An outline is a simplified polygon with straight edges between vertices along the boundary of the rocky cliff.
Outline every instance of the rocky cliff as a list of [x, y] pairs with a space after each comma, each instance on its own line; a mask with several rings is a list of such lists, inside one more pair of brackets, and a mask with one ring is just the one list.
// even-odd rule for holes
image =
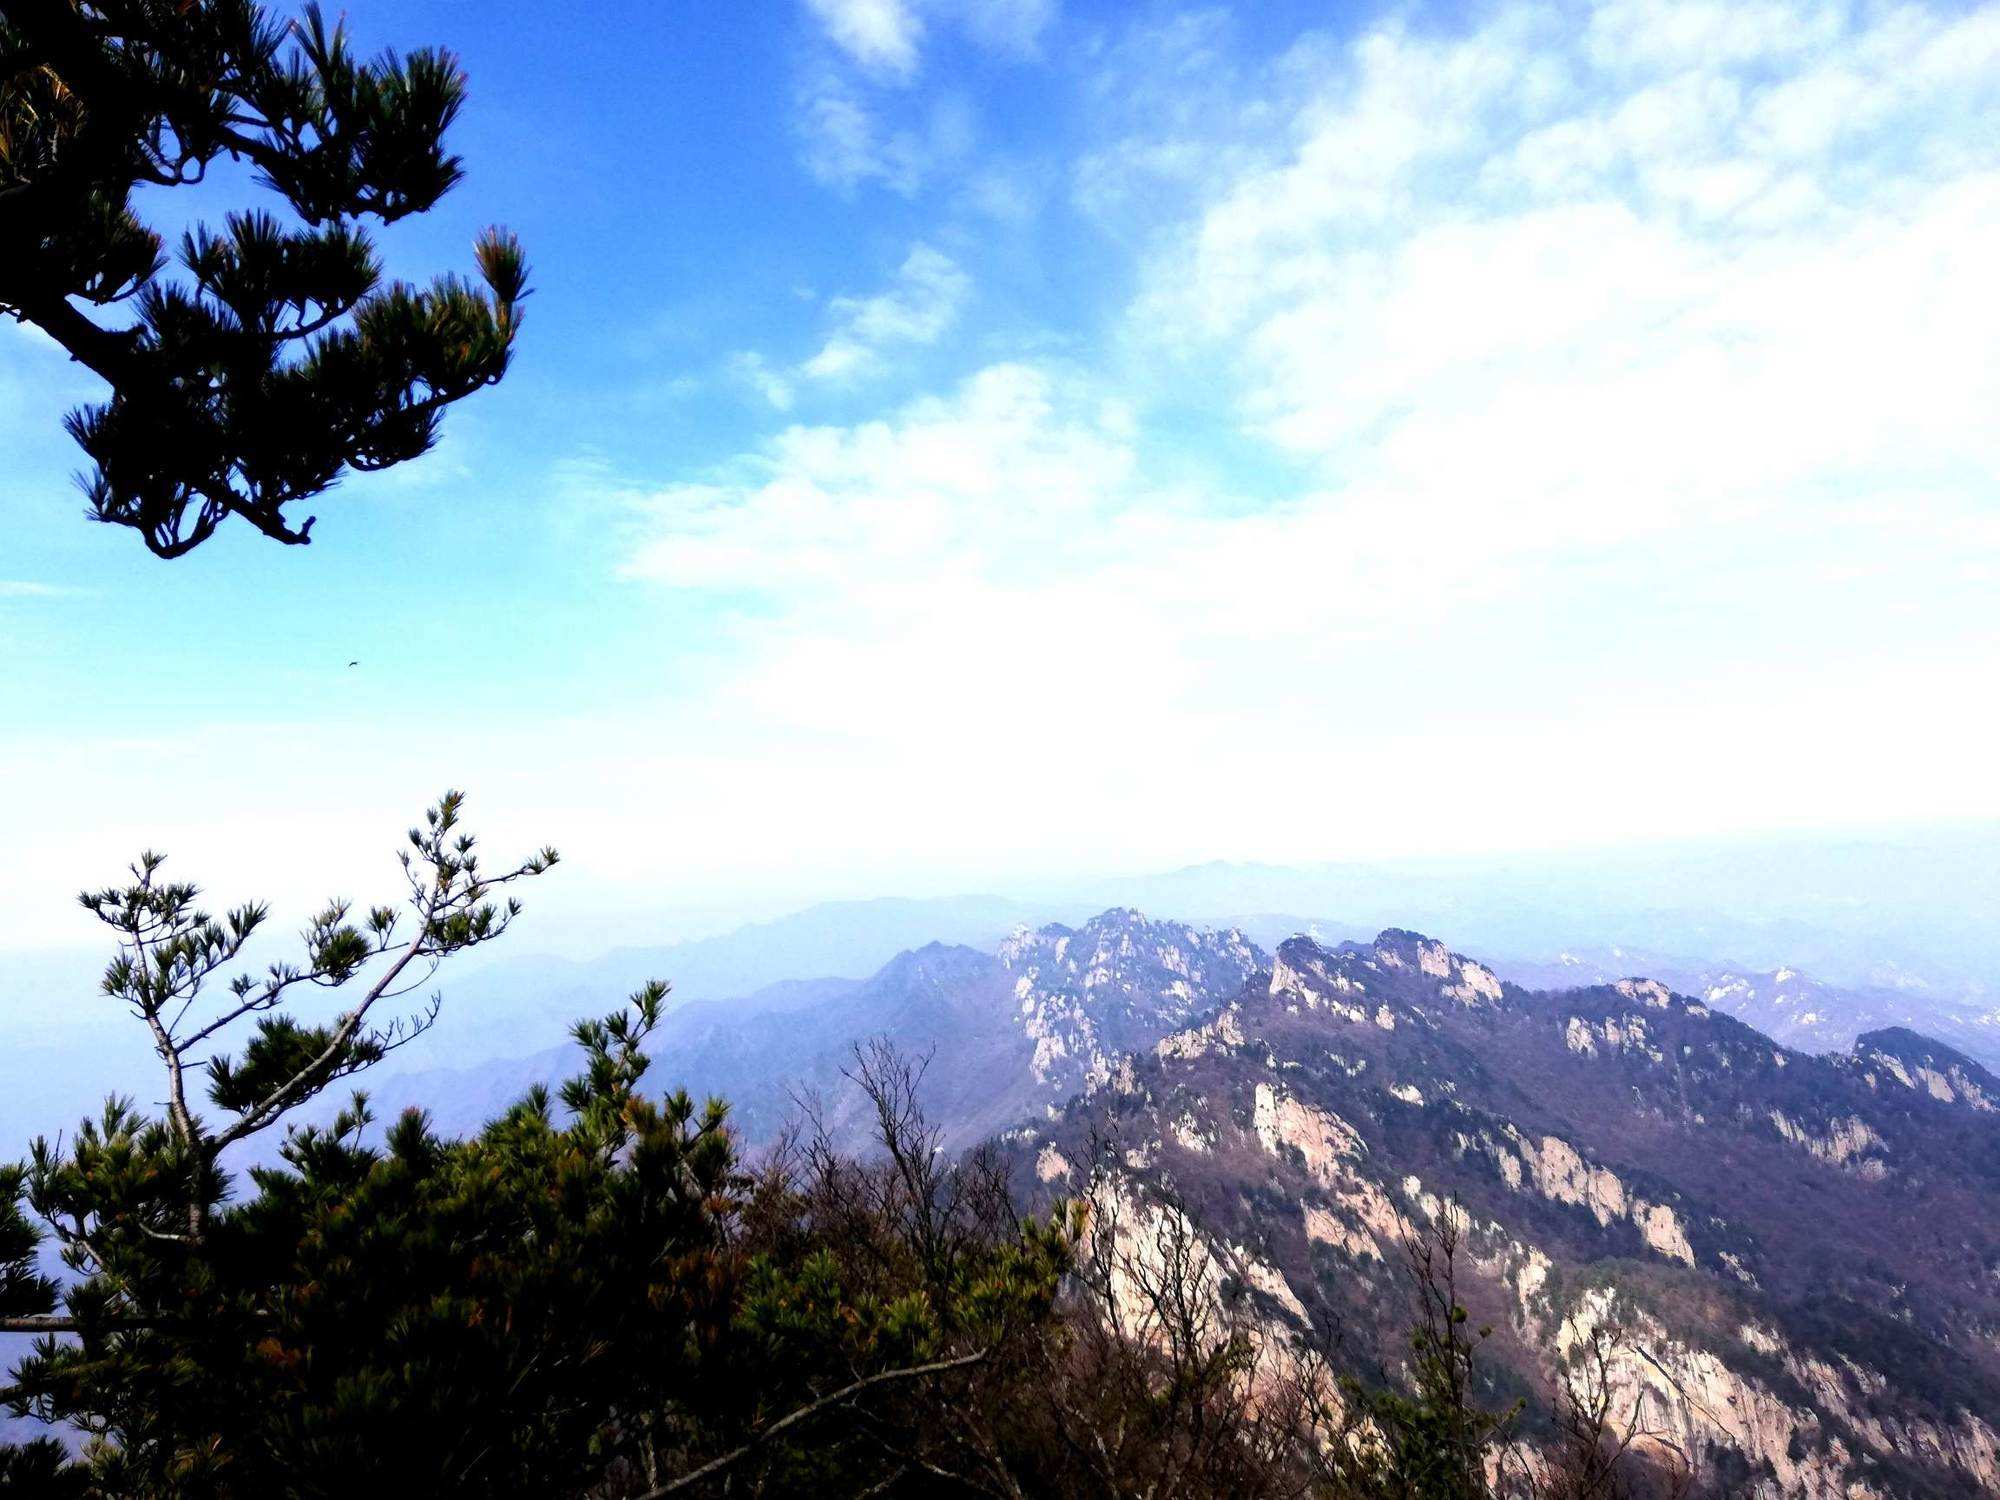
[[1338, 1320], [1357, 1365], [1393, 1368], [1400, 1354], [1402, 1226], [1449, 1212], [1464, 1216], [1474, 1314], [1494, 1324], [1494, 1395], [1536, 1397], [1586, 1344], [1615, 1351], [1604, 1369], [1618, 1418], [1692, 1460], [1717, 1493], [1775, 1496], [2000, 1494], [2000, 1117], [1993, 1077], [1954, 1051], [1909, 1032], [1872, 1033], [1837, 1058], [1794, 1051], [1660, 983], [1635, 978], [1556, 995], [1529, 994], [1422, 935], [1393, 930], [1364, 945], [1288, 941], [1232, 1001], [1111, 1068], [1056, 1118], [1012, 1134], [1049, 1193], [1115, 1176], [1120, 1194], [1172, 1203], [1191, 1217], [1272, 1327]]

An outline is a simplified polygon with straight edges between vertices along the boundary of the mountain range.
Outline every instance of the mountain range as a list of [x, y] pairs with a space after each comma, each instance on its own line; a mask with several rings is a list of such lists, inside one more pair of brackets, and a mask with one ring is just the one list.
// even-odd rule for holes
[[[864, 1129], [843, 1076], [857, 1044], [882, 1036], [926, 1063], [926, 1096], [951, 1103], [942, 1120], [949, 1144], [962, 1145], [1057, 1105], [1106, 1076], [1121, 1056], [1229, 998], [1268, 960], [1265, 953], [1235, 929], [1212, 931], [1118, 909], [1076, 926], [1021, 927], [991, 950], [935, 941], [897, 955], [865, 981], [834, 978], [779, 983], [735, 1000], [692, 1002], [669, 1012], [651, 1044], [652, 1083], [728, 1099], [738, 1134], [751, 1145], [768, 1144], [808, 1099], [821, 1099], [838, 1134]], [[447, 1129], [472, 1129], [530, 1085], [559, 1079], [574, 1057], [565, 1046], [471, 1068], [387, 1076], [374, 1082], [378, 1111], [420, 1103]]]
[[1654, 980], [1634, 979], [1554, 993], [1531, 993], [1419, 934], [1390, 929], [1368, 945], [1289, 940], [1229, 1004], [1136, 1055], [1053, 1119], [1019, 1127], [1007, 1138], [1023, 1169], [1050, 1193], [1094, 1193], [1186, 1214], [1238, 1286], [1279, 1330], [1338, 1324], [1346, 1355], [1365, 1369], [1398, 1361], [1400, 1224], [1463, 1215], [1468, 1274], [1460, 1289], [1474, 1315], [1496, 1329], [1503, 1393], [1546, 1389], [1560, 1356], [1600, 1325], [1618, 1331], [1609, 1377], [1620, 1419], [1689, 1455], [1720, 1493], [1773, 1496], [1990, 1494], [2000, 1491], [2000, 1345], [2000, 1102], [1993, 1073], [1944, 1045], [1902, 1028], [1871, 1032], [1840, 1056], [1804, 1054]]
[[1804, 1051], [1847, 1051], [1863, 1033], [1892, 1028], [1916, 1029], [1947, 1043], [1990, 1068], [2000, 1069], [2000, 1004], [1971, 1000], [1915, 975], [1888, 970], [1882, 975], [1892, 983], [1837, 985], [1790, 966], [1763, 972], [1619, 948], [1565, 950], [1548, 962], [1496, 962], [1496, 971], [1526, 987], [1556, 990], [1598, 985], [1641, 972], [1754, 1026], [1772, 1038]]
[[[1183, 1216], [1219, 1268], [1211, 1290], [1250, 1302], [1274, 1339], [1336, 1324], [1355, 1368], [1394, 1369], [1401, 1345], [1398, 1242], [1403, 1226], [1457, 1214], [1466, 1225], [1467, 1303], [1490, 1326], [1495, 1398], [1545, 1391], [1566, 1351], [1600, 1330], [1615, 1330], [1614, 1399], [1620, 1417], [1694, 1458], [1720, 1492], [1768, 1497], [2000, 1495], [2000, 1100], [1992, 1016], [1961, 993], [1913, 983], [1839, 986], [1787, 967], [1762, 970], [1607, 946], [1488, 966], [1401, 927], [1349, 941], [1335, 924], [1267, 914], [1213, 927], [1115, 908], [1080, 921], [1027, 924], [1004, 901], [981, 898], [871, 911], [844, 939], [837, 909], [704, 943], [620, 953], [589, 965], [523, 963], [500, 992], [472, 975], [458, 1025], [484, 1031], [466, 1066], [371, 1076], [378, 1114], [420, 1105], [448, 1130], [474, 1129], [531, 1085], [563, 1077], [575, 1060], [567, 1045], [503, 1054], [574, 1015], [600, 1013], [649, 975], [694, 974], [652, 1041], [653, 1084], [726, 1097], [746, 1149], [768, 1146], [808, 1107], [846, 1144], [867, 1134], [847, 1072], [856, 1045], [881, 1036], [924, 1064], [923, 1096], [950, 1149], [999, 1141], [1029, 1202], [1068, 1194], [1135, 1205], [1141, 1226]], [[798, 978], [796, 965], [831, 942], [854, 973]], [[885, 939], [934, 927], [938, 934], [876, 962]]]
[[[694, 1002], [670, 1014], [653, 1047], [657, 1082], [726, 1096], [746, 1144], [769, 1143], [808, 1098], [843, 1141], [865, 1133], [843, 1074], [855, 1043], [880, 1035], [928, 1062], [922, 1093], [952, 1148], [997, 1137], [1031, 1196], [1114, 1194], [1155, 1226], [1169, 1209], [1197, 1227], [1236, 1295], [1249, 1297], [1277, 1336], [1335, 1323], [1357, 1368], [1394, 1368], [1401, 1345], [1398, 1226], [1452, 1212], [1466, 1217], [1472, 1311], [1491, 1326], [1496, 1397], [1546, 1390], [1563, 1352], [1598, 1328], [1617, 1331], [1614, 1389], [1619, 1415], [1690, 1455], [1721, 1493], [1776, 1496], [2000, 1494], [2000, 1079], [1976, 1057], [1906, 1025], [1859, 1027], [1885, 998], [1702, 966], [1691, 971], [1700, 993], [1637, 974], [1607, 978], [1573, 954], [1553, 965], [1557, 986], [1535, 991], [1418, 933], [1393, 928], [1364, 943], [1294, 935], [1267, 950], [1238, 928], [1211, 929], [1116, 908], [1078, 924], [1020, 928], [992, 949], [936, 942], [901, 953], [869, 978], [783, 983], [734, 1002]], [[382, 1107], [407, 1094], [462, 1129], [569, 1062], [561, 1048], [513, 1064], [385, 1079]], [[1800, 1048], [1726, 1013], [1725, 1004], [1790, 1030]]]

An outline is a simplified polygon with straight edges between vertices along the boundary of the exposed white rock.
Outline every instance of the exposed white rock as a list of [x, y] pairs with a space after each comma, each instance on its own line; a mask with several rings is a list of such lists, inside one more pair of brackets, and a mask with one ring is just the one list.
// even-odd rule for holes
[[1639, 1053], [1657, 1062], [1665, 1062], [1665, 1054], [1650, 1038], [1645, 1017], [1637, 1015], [1606, 1017], [1594, 1023], [1582, 1017], [1572, 1015], [1565, 1020], [1565, 1044], [1568, 1050], [1595, 1057], [1601, 1049], [1613, 1053]]
[[[1382, 1257], [1378, 1246], [1398, 1244], [1405, 1225], [1405, 1217], [1381, 1186], [1371, 1178], [1358, 1177], [1334, 1193], [1334, 1200], [1350, 1217], [1350, 1222], [1367, 1232], [1371, 1249], [1377, 1259]], [[1413, 1184], [1421, 1186], [1414, 1177], [1406, 1180], [1406, 1188]]]
[[1171, 1034], [1155, 1045], [1156, 1055], [1162, 1058], [1196, 1059], [1217, 1047], [1242, 1047], [1245, 1043], [1245, 1035], [1241, 1027], [1239, 1009], [1232, 1005], [1204, 1025]]
[[1261, 963], [1261, 956], [1238, 930], [1208, 931], [1170, 922], [1152, 922], [1133, 911], [1113, 911], [1072, 932], [1059, 928], [1017, 929], [999, 948], [999, 957], [1012, 973], [1020, 1027], [1032, 1045], [1031, 1069], [1036, 1082], [1055, 1094], [1096, 1088], [1111, 1080], [1120, 1058], [1131, 1048], [1135, 1029], [1148, 1038], [1189, 1018], [1197, 1009], [1230, 995]]
[[1232, 1247], [1238, 1260], [1243, 1278], [1248, 1284], [1276, 1301], [1294, 1321], [1303, 1327], [1309, 1320], [1306, 1309], [1281, 1273], [1274, 1267], [1251, 1256], [1239, 1247]]
[[1671, 991], [1657, 980], [1628, 978], [1615, 981], [1611, 987], [1620, 994], [1657, 1009], [1669, 1008], [1672, 1000]]
[[1555, 1136], [1544, 1136], [1528, 1162], [1536, 1186], [1546, 1198], [1587, 1208], [1601, 1225], [1625, 1218], [1630, 1208], [1623, 1182], [1609, 1169], [1590, 1164], [1567, 1142]]
[[1286, 1146], [1299, 1152], [1314, 1179], [1326, 1185], [1335, 1181], [1342, 1163], [1360, 1160], [1366, 1153], [1366, 1144], [1352, 1126], [1337, 1116], [1309, 1105], [1267, 1083], [1259, 1083], [1254, 1092], [1253, 1127], [1266, 1152], [1281, 1156]]
[[1613, 1170], [1586, 1160], [1570, 1143], [1550, 1134], [1532, 1144], [1508, 1126], [1502, 1142], [1483, 1131], [1476, 1137], [1459, 1134], [1458, 1149], [1488, 1155], [1511, 1191], [1532, 1189], [1550, 1200], [1584, 1208], [1604, 1227], [1620, 1221], [1630, 1222], [1653, 1252], [1691, 1266], [1697, 1261], [1680, 1213], [1669, 1205], [1650, 1202], [1634, 1194]]
[[1754, 1274], [1734, 1251], [1723, 1250], [1719, 1252], [1718, 1258], [1725, 1268], [1740, 1281], [1752, 1286], [1759, 1285]]
[[1173, 1124], [1171, 1128], [1176, 1141], [1185, 1149], [1204, 1155], [1212, 1149], [1212, 1143], [1207, 1131], [1192, 1112], [1184, 1112]]
[[1754, 1323], [1746, 1322], [1738, 1329], [1738, 1335], [1746, 1345], [1766, 1355], [1780, 1354], [1784, 1346], [1782, 1340], [1775, 1331], [1766, 1329]]
[[1274, 962], [1268, 991], [1274, 999], [1288, 1000], [1307, 1011], [1328, 1010], [1348, 1021], [1359, 1023], [1369, 1020], [1368, 1013], [1359, 1005], [1340, 997], [1359, 992], [1361, 987], [1337, 968], [1329, 966], [1318, 950], [1312, 950], [1295, 965], [1282, 951]]
[[1484, 1001], [1500, 1001], [1504, 996], [1504, 990], [1499, 978], [1483, 966], [1470, 960], [1459, 959], [1457, 963], [1458, 983], [1445, 988], [1444, 993], [1468, 1004]]
[[1356, 1258], [1382, 1259], [1381, 1252], [1374, 1237], [1365, 1226], [1347, 1217], [1316, 1205], [1306, 1203], [1303, 1207], [1304, 1226], [1308, 1241], [1329, 1244]]
[[1871, 1088], [1878, 1087], [1874, 1070], [1879, 1070], [1906, 1088], [1926, 1094], [1940, 1102], [1966, 1105], [1978, 1112], [1990, 1112], [2000, 1109], [2000, 1101], [1974, 1076], [1953, 1060], [1928, 1058], [1910, 1063], [1888, 1052], [1870, 1048], [1859, 1055], [1871, 1066], [1864, 1077]]
[[1596, 1038], [1590, 1025], [1578, 1016], [1570, 1016], [1567, 1021], [1565, 1031], [1565, 1042], [1568, 1049], [1586, 1056], [1597, 1056]]
[[1812, 1407], [1794, 1405], [1758, 1379], [1732, 1368], [1719, 1352], [1674, 1339], [1649, 1313], [1624, 1305], [1609, 1290], [1596, 1289], [1579, 1298], [1557, 1330], [1557, 1348], [1566, 1356], [1579, 1349], [1601, 1328], [1607, 1334], [1609, 1410], [1618, 1431], [1650, 1433], [1653, 1441], [1686, 1454], [1728, 1448], [1770, 1474], [1746, 1493], [1778, 1500], [1852, 1500], [1881, 1494], [1851, 1473], [1858, 1454], [1822, 1420], [1832, 1416], [1876, 1455], [1915, 1457], [1938, 1467], [1957, 1467], [1990, 1492], [2000, 1492], [2000, 1442], [1990, 1424], [1973, 1414], [1945, 1426], [1926, 1421], [1884, 1423], [1862, 1401], [1880, 1386], [1880, 1373], [1797, 1356], [1776, 1333], [1747, 1323], [1738, 1333], [1747, 1345], [1784, 1362], [1788, 1375], [1812, 1395]]
[[[1278, 1269], [1238, 1246], [1218, 1247], [1178, 1210], [1163, 1205], [1120, 1176], [1095, 1181], [1085, 1196], [1084, 1254], [1105, 1272], [1117, 1327], [1124, 1336], [1142, 1343], [1166, 1344], [1170, 1317], [1176, 1331], [1191, 1331], [1199, 1344], [1211, 1349], [1240, 1336], [1249, 1340], [1252, 1358], [1243, 1378], [1252, 1393], [1275, 1389], [1298, 1372], [1292, 1345], [1296, 1326], [1308, 1321], [1304, 1306]], [[1227, 1294], [1232, 1278], [1257, 1289], [1277, 1303], [1292, 1324], [1255, 1316], [1246, 1324]], [[1162, 1288], [1175, 1284], [1181, 1294], [1162, 1299]]]
[[1767, 1115], [1781, 1138], [1834, 1166], [1851, 1165], [1865, 1177], [1878, 1180], [1887, 1174], [1888, 1165], [1879, 1158], [1888, 1151], [1887, 1143], [1869, 1124], [1857, 1116], [1835, 1119], [1825, 1132], [1816, 1134], [1781, 1111], [1772, 1108]]
[[1696, 1259], [1679, 1215], [1670, 1206], [1642, 1201], [1633, 1203], [1632, 1217], [1647, 1245], [1658, 1254], [1694, 1266]]

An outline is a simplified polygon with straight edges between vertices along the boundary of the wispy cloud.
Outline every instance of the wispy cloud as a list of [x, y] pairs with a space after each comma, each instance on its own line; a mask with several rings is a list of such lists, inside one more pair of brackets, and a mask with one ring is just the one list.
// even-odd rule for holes
[[[974, 108], [961, 93], [917, 88], [931, 22], [971, 44], [975, 51], [1019, 64], [1040, 59], [1046, 35], [1058, 17], [1055, 0], [803, 0], [822, 41], [804, 59], [795, 101], [801, 159], [809, 172], [822, 183], [846, 195], [871, 184], [910, 198], [971, 155], [975, 132]], [[1018, 191], [1004, 207], [1018, 210]]]
[[729, 373], [765, 400], [775, 410], [788, 412], [794, 401], [794, 386], [790, 378], [772, 367], [762, 355], [754, 351], [742, 351], [731, 357]]
[[877, 365], [885, 350], [897, 345], [927, 345], [935, 342], [955, 325], [971, 289], [971, 279], [952, 258], [920, 242], [911, 248], [889, 289], [866, 297], [836, 297], [831, 304], [837, 326], [820, 350], [800, 367], [800, 374], [811, 380], [848, 379]]
[[923, 25], [914, 9], [902, 0], [806, 0], [807, 7], [833, 44], [862, 67], [874, 72], [902, 78], [912, 75], [918, 64]]
[[74, 588], [32, 581], [0, 579], [0, 599], [49, 599], [75, 596], [79, 591]]
[[1044, 35], [1058, 16], [1058, 0], [870, 0], [805, 0], [806, 8], [823, 34], [840, 52], [872, 77], [907, 82], [919, 69], [929, 17], [952, 26], [981, 47], [1018, 58], [1038, 57]]
[[975, 132], [972, 109], [962, 100], [952, 95], [914, 103], [900, 110], [897, 122], [887, 120], [877, 102], [851, 80], [828, 68], [811, 71], [799, 90], [797, 127], [803, 162], [810, 173], [823, 184], [844, 194], [873, 183], [904, 197], [913, 197], [937, 174], [963, 161], [971, 150]]
[[827, 304], [832, 323], [818, 350], [794, 366], [775, 365], [760, 351], [742, 351], [729, 358], [729, 374], [778, 412], [790, 412], [802, 386], [844, 387], [881, 371], [891, 353], [935, 344], [956, 326], [972, 291], [972, 280], [954, 259], [924, 242], [913, 245], [886, 288], [870, 295], [836, 295]]
[[975, 41], [991, 49], [1020, 57], [1040, 56], [1044, 36], [1059, 14], [1057, 0], [953, 0], [945, 8]]
[[1633, 6], [1619, 0], [1575, 28], [1534, 7], [1504, 6], [1471, 35], [1439, 39], [1389, 24], [1344, 47], [1301, 46], [1288, 68], [1304, 84], [1266, 161], [1223, 178], [1184, 226], [1167, 232], [1132, 322], [1138, 336], [1188, 353], [1206, 370], [1219, 355], [1239, 378], [1239, 415], [1278, 445], [1355, 470], [1392, 463], [1429, 471], [1436, 483], [1488, 484], [1627, 508], [1728, 489], [1797, 496], [1805, 485], [1996, 471], [2000, 431], [1979, 417], [2000, 393], [1987, 351], [2000, 324], [2000, 293], [1974, 270], [2000, 250], [2000, 188], [1972, 125], [2000, 105], [2000, 14], [1903, 11], [1853, 23], [1811, 4]]

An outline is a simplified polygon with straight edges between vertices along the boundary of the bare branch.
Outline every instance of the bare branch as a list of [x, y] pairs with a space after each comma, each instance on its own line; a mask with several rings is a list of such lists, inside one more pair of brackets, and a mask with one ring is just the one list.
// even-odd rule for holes
[[641, 1495], [637, 1500], [658, 1500], [716, 1475], [733, 1466], [790, 1427], [806, 1421], [825, 1410], [851, 1400], [867, 1390], [881, 1385], [926, 1377], [973, 1366], [987, 1359], [990, 1350], [982, 1349], [969, 1354], [916, 1366], [877, 1373], [859, 1380], [799, 1408], [777, 1420], [745, 1444], [673, 1480]]

